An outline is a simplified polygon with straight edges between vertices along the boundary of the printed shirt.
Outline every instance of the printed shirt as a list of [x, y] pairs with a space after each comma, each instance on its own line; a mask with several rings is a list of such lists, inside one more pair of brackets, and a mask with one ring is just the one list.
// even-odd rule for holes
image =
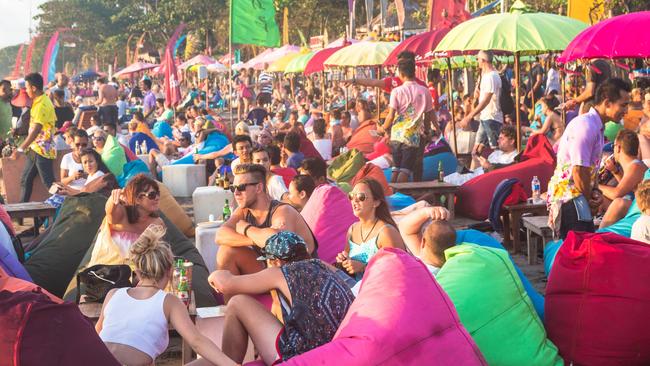
[[405, 83], [394, 89], [391, 93], [389, 106], [397, 113], [391, 131], [391, 141], [403, 143], [409, 146], [419, 146], [420, 140], [420, 135], [423, 131], [424, 127], [424, 114], [432, 110], [432, 100], [428, 88], [412, 81]]
[[573, 166], [579, 166], [591, 168], [591, 181], [595, 184], [604, 144], [604, 133], [603, 124], [597, 111], [591, 107], [589, 112], [577, 117], [568, 125], [559, 142], [556, 169], [548, 185], [548, 193], [547, 202], [550, 212], [549, 223], [556, 222], [550, 226], [558, 228], [559, 209], [563, 203], [570, 201], [581, 194], [575, 186], [573, 175]]
[[34, 99], [30, 113], [31, 117], [30, 126], [30, 133], [35, 126], [35, 125], [40, 124], [42, 128], [40, 132], [32, 143], [29, 148], [38, 154], [48, 159], [56, 159], [56, 150], [53, 138], [55, 131], [55, 124], [57, 119], [54, 106], [49, 98], [44, 94]]

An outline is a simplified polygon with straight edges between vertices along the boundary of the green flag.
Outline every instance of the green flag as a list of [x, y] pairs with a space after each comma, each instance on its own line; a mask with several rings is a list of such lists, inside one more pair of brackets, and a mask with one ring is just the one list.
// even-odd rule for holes
[[276, 47], [280, 45], [280, 33], [275, 18], [275, 10], [273, 0], [231, 0], [230, 19], [230, 31], [232, 43], [243, 44], [251, 44], [269, 47]]

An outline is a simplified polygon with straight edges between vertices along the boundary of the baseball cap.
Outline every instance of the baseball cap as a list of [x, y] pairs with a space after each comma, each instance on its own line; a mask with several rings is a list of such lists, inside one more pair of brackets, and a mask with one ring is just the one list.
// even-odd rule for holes
[[262, 250], [262, 256], [258, 257], [257, 260], [278, 259], [287, 261], [294, 260], [298, 258], [310, 257], [307, 251], [307, 246], [304, 240], [298, 235], [289, 231], [282, 231], [273, 235], [267, 239], [265, 247]]

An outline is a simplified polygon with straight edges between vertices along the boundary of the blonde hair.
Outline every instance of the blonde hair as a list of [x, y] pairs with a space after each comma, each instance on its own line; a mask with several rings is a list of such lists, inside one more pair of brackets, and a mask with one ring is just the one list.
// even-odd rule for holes
[[132, 245], [130, 249], [130, 258], [135, 267], [140, 273], [140, 277], [144, 279], [149, 279], [157, 281], [161, 280], [169, 271], [172, 267], [173, 263], [173, 255], [169, 245], [162, 240], [167, 230], [161, 225], [153, 224], [148, 227]]
[[650, 214], [650, 180], [645, 180], [639, 184], [635, 193], [637, 204], [641, 212], [646, 215]]

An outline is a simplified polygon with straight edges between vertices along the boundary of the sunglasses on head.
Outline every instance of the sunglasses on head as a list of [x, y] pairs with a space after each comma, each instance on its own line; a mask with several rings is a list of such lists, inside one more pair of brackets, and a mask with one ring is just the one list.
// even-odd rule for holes
[[366, 199], [366, 194], [362, 192], [356, 193], [351, 192], [348, 195], [349, 200], [352, 201], [356, 199], [357, 200], [361, 202], [365, 201]]
[[241, 192], [245, 191], [248, 186], [253, 186], [259, 184], [259, 182], [254, 182], [250, 183], [244, 183], [237, 185], [231, 185], [230, 188], [231, 192], [237, 192], [235, 191]]
[[142, 193], [138, 196], [142, 197], [146, 197], [151, 200], [154, 200], [159, 197], [160, 193], [161, 192], [155, 191], [151, 191], [147, 193]]

